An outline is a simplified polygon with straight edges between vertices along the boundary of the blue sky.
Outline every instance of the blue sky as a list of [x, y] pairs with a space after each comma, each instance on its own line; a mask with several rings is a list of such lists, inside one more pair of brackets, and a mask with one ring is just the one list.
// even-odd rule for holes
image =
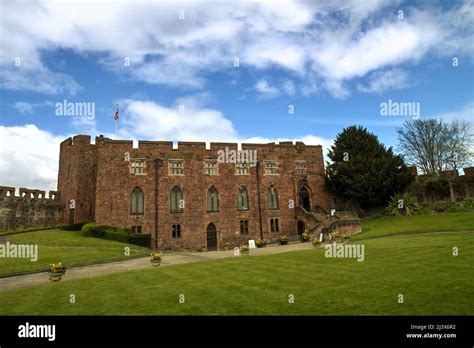
[[[115, 136], [114, 111], [117, 103], [120, 110], [118, 139], [260, 142], [287, 140], [301, 140], [309, 144], [322, 144], [326, 149], [342, 128], [354, 124], [364, 125], [389, 146], [397, 146], [396, 128], [411, 116], [381, 116], [380, 104], [387, 101], [420, 103], [421, 118], [474, 119], [474, 3], [470, 1], [314, 1], [232, 2], [220, 3], [193, 1], [181, 3], [124, 1], [119, 3], [84, 1], [71, 3], [47, 1], [1, 3], [1, 21], [2, 39], [0, 59], [0, 184], [36, 188], [55, 189], [59, 142], [71, 135], [80, 134]], [[95, 106], [95, 117], [56, 115], [56, 104], [64, 102], [89, 103]], [[293, 114], [288, 112], [290, 104], [295, 109]]]

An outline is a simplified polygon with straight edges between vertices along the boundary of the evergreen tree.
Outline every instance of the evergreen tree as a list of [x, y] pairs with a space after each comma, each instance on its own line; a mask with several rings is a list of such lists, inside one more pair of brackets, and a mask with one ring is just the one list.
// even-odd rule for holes
[[328, 157], [332, 161], [326, 165], [327, 183], [330, 190], [339, 196], [357, 203], [361, 208], [368, 208], [378, 206], [385, 206], [393, 194], [403, 191], [413, 178], [406, 166], [402, 156], [394, 154], [391, 147], [387, 148], [381, 143], [375, 135], [369, 132], [364, 127], [355, 125], [346, 128], [338, 134], [333, 145], [329, 151]]

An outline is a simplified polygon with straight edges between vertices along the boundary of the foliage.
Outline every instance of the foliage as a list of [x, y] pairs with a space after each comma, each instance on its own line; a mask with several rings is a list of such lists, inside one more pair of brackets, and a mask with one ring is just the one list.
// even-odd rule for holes
[[334, 193], [344, 198], [355, 202], [361, 207], [365, 209], [385, 204], [393, 192], [403, 191], [414, 178], [407, 168], [402, 157], [394, 154], [391, 147], [387, 148], [381, 144], [376, 136], [360, 126], [350, 126], [337, 135], [334, 144], [329, 151], [328, 156], [332, 162], [327, 163], [326, 178], [329, 189]]
[[267, 243], [266, 242], [265, 240], [257, 239], [256, 242], [256, 246], [259, 248], [265, 247]]
[[161, 261], [161, 253], [159, 252], [155, 252], [151, 253], [151, 261], [157, 261], [155, 262]]
[[289, 240], [287, 236], [285, 235], [283, 235], [278, 238], [279, 243], [283, 245], [284, 244], [288, 244]]
[[468, 121], [464, 121], [454, 120], [450, 123], [439, 119], [416, 119], [405, 122], [397, 131], [400, 149], [409, 162], [421, 169], [424, 174], [435, 174], [439, 175], [447, 171], [451, 171], [472, 164], [472, 150], [473, 140], [472, 127]]
[[421, 208], [417, 201], [416, 197], [412, 195], [408, 192], [403, 193], [398, 193], [392, 196], [387, 207], [387, 211], [396, 216], [401, 215], [412, 215], [417, 212]]
[[129, 243], [137, 245], [149, 247], [151, 240], [151, 236], [148, 234], [132, 234], [130, 229], [108, 226], [98, 225], [95, 223], [86, 223], [82, 228], [82, 234], [87, 237], [92, 237], [101, 238], [109, 240], [113, 240], [125, 243]]
[[305, 231], [301, 236], [301, 238], [302, 242], [306, 242], [309, 241], [310, 237], [309, 232]]
[[319, 238], [315, 237], [312, 241], [313, 246], [316, 246], [321, 244], [321, 240], [320, 242]]
[[83, 226], [87, 223], [75, 223], [77, 224], [72, 224], [66, 225], [61, 227], [62, 230], [69, 231], [81, 231]]
[[241, 245], [240, 246], [240, 252], [243, 253], [248, 253], [249, 251], [249, 247], [247, 245], [243, 244]]
[[60, 262], [56, 264], [50, 264], [49, 270], [48, 271], [49, 273], [60, 274], [65, 274], [66, 270], [65, 266]]

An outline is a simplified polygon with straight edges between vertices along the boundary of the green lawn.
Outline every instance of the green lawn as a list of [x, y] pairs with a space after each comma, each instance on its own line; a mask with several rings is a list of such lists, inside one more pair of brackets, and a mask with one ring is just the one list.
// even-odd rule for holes
[[82, 236], [81, 232], [66, 231], [60, 230], [48, 230], [21, 234], [8, 237], [9, 243], [18, 244], [37, 244], [39, 257], [37, 261], [32, 263], [30, 259], [10, 258], [0, 258], [0, 275], [4, 275], [21, 272], [27, 272], [45, 270], [49, 268], [50, 263], [54, 263], [61, 262], [68, 267], [85, 264], [125, 259], [130, 258], [124, 254], [125, 247], [130, 247], [130, 256], [147, 255], [150, 253], [150, 249], [134, 245], [114, 241]]
[[458, 213], [450, 213], [423, 215], [404, 216], [394, 217], [390, 216], [375, 218], [364, 219], [362, 225], [362, 233], [351, 237], [355, 241], [365, 239], [374, 238], [389, 235], [410, 234], [423, 232], [446, 231], [474, 231], [474, 212], [462, 212]]
[[[446, 233], [409, 235], [365, 240], [365, 261], [359, 262], [354, 259], [325, 258], [323, 248], [304, 251], [262, 256], [244, 257], [153, 268], [78, 280], [74, 280], [2, 292], [0, 298], [0, 315], [210, 315], [214, 314], [233, 315], [454, 315], [474, 315], [474, 233], [464, 232]], [[69, 304], [70, 294], [75, 294], [76, 304]], [[185, 294], [185, 304], [179, 304], [179, 294]], [[459, 247], [459, 256], [452, 256], [453, 247]], [[400, 293], [404, 296], [404, 304], [396, 302]], [[288, 303], [289, 294], [295, 295], [295, 303]]]

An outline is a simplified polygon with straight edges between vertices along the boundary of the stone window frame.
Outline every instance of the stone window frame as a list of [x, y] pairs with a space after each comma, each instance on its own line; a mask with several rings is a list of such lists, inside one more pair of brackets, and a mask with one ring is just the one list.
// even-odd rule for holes
[[246, 219], [242, 219], [241, 221], [240, 219], [239, 225], [240, 235], [249, 235], [249, 221]]
[[[136, 186], [132, 191], [131, 195], [130, 196], [130, 214], [133, 215], [143, 215], [145, 210], [144, 208], [145, 200], [144, 193], [142, 189], [138, 186]], [[141, 201], [141, 208], [140, 205], [140, 199]]]
[[177, 223], [175, 223], [171, 225], [171, 237], [174, 239], [180, 239], [181, 237], [182, 228], [181, 224]]
[[267, 193], [267, 206], [268, 210], [278, 210], [280, 209], [279, 204], [279, 198], [278, 191], [274, 185], [272, 185], [268, 188]]
[[[179, 197], [182, 201], [184, 199], [184, 195], [182, 190], [178, 185], [174, 185], [170, 191], [170, 213], [180, 213], [184, 212], [184, 208], [180, 208], [179, 205]], [[175, 200], [177, 205], [173, 206], [173, 194], [177, 195], [176, 196]]]
[[235, 165], [235, 175], [250, 175], [250, 163], [248, 162], [236, 162]]
[[[219, 195], [218, 190], [214, 187], [216, 186], [210, 186], [207, 191], [206, 196], [206, 210], [208, 213], [219, 212]], [[213, 193], [215, 193], [215, 200], [211, 198], [212, 199], [210, 202], [210, 197], [209, 195]]]
[[278, 233], [280, 230], [279, 218], [277, 217], [275, 218], [271, 218], [269, 219], [270, 231], [272, 233]]
[[[168, 175], [173, 176], [184, 176], [184, 170], [185, 166], [184, 161], [183, 159], [169, 159], [168, 162]], [[173, 164], [176, 164], [179, 163], [181, 164], [181, 167], [173, 167]], [[177, 170], [180, 169], [181, 173], [173, 173], [173, 170]]]
[[[135, 175], [139, 176], [142, 175], [147, 175], [146, 170], [146, 158], [131, 158], [129, 162], [129, 172], [131, 175]], [[144, 165], [140, 166], [134, 166], [134, 163], [141, 163]], [[137, 169], [137, 168], [143, 170], [136, 172], [135, 169]]]
[[[264, 175], [271, 175], [269, 176], [279, 175], [279, 162], [275, 160], [265, 160], [264, 163]], [[274, 170], [275, 172], [273, 173], [269, 172], [270, 170]], [[269, 165], [274, 165], [274, 167], [269, 168]]]
[[296, 175], [307, 175], [306, 160], [295, 160], [295, 171]]
[[[216, 159], [205, 159], [204, 162], [204, 174], [207, 176], [219, 176], [219, 167], [218, 160]], [[215, 174], [211, 174], [208, 170], [213, 170], [214, 168], [216, 172]], [[206, 165], [211, 164], [209, 163], [215, 164], [215, 168], [213, 167], [209, 167]]]
[[249, 197], [248, 192], [245, 186], [244, 185], [240, 185], [237, 191], [237, 210], [240, 211], [248, 211], [250, 207], [249, 206]]
[[135, 234], [142, 234], [142, 226], [140, 225], [135, 225], [131, 227], [132, 233]]

